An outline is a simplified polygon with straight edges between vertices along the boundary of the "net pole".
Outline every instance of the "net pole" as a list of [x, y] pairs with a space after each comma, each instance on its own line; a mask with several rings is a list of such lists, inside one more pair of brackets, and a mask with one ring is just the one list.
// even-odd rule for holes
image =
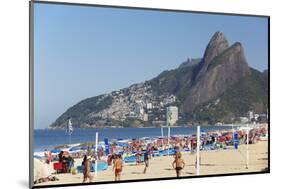
[[247, 139], [246, 154], [246, 169], [250, 168], [249, 167], [249, 126], [247, 123]]
[[170, 126], [168, 126], [168, 157], [170, 155], [169, 151], [170, 147]]
[[96, 132], [96, 140], [95, 145], [96, 143], [95, 148], [96, 156], [95, 169], [95, 175], [97, 178], [97, 174], [98, 160], [98, 132]]
[[197, 157], [196, 155], [197, 161], [197, 175], [200, 175], [200, 161], [199, 163], [200, 159], [200, 126], [197, 126]]

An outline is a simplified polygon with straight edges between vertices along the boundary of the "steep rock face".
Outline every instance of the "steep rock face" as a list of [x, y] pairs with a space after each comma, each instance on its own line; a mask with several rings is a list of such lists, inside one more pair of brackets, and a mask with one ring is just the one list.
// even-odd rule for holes
[[250, 67], [250, 74], [247, 74], [247, 76], [243, 77], [237, 82], [231, 86], [221, 95], [216, 96], [215, 98], [201, 105], [196, 107], [192, 113], [195, 114], [198, 120], [207, 120], [215, 123], [219, 121], [222, 122], [233, 122], [234, 116], [246, 116], [249, 110], [253, 111], [258, 114], [262, 114], [267, 112], [268, 104], [268, 76], [261, 72]]
[[213, 60], [213, 58], [214, 58], [219, 55], [225, 50], [229, 47], [229, 46], [228, 42], [223, 33], [218, 31], [218, 32], [215, 33], [208, 44], [204, 54], [203, 62], [206, 64], [207, 64]]
[[[204, 72], [204, 75], [196, 76], [197, 80], [195, 80], [193, 85], [190, 90], [184, 102], [183, 109], [184, 112], [192, 112], [196, 106], [206, 102], [211, 99], [221, 94], [230, 86], [237, 82], [241, 78], [245, 76], [250, 73], [250, 71], [245, 57], [243, 48], [240, 43], [235, 43], [230, 47], [226, 49], [216, 56], [206, 53], [203, 60], [208, 60], [206, 65], [203, 66], [199, 72], [198, 75]], [[213, 45], [212, 49], [222, 49], [214, 47]], [[206, 52], [208, 51], [209, 45], [207, 46]], [[215, 53], [220, 50], [214, 50]], [[214, 57], [211, 61], [210, 57]], [[222, 43], [218, 43], [219, 46]]]
[[213, 59], [219, 55], [229, 47], [228, 41], [227, 40], [222, 32], [219, 31], [215, 33], [208, 44], [204, 53], [203, 59], [201, 61], [195, 71], [196, 78], [195, 76], [194, 80], [195, 80], [199, 79], [206, 71], [209, 65]]

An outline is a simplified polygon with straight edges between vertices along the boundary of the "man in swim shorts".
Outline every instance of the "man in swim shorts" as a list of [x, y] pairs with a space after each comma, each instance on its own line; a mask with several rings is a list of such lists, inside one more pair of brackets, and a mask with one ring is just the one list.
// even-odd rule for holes
[[176, 172], [177, 177], [179, 177], [181, 173], [181, 170], [185, 167], [185, 163], [183, 159], [181, 159], [181, 153], [178, 153], [175, 157], [175, 159], [172, 164], [173, 168], [177, 171]]
[[123, 160], [121, 159], [121, 155], [117, 155], [117, 158], [114, 163], [113, 170], [115, 173], [115, 181], [120, 181], [121, 174], [123, 166]]

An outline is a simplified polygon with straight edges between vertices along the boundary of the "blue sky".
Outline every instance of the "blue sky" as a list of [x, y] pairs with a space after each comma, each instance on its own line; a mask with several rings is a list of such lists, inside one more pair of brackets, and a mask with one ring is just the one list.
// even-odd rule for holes
[[34, 80], [35, 128], [46, 128], [67, 109], [83, 99], [126, 87], [134, 83], [146, 81], [156, 76], [162, 71], [175, 68], [188, 58], [195, 58], [202, 57], [206, 46], [213, 34], [218, 30], [224, 33], [230, 44], [239, 41], [243, 45], [248, 63], [252, 67], [262, 71], [267, 68], [268, 59], [267, 48], [268, 40], [267, 19], [265, 18], [187, 13], [124, 9], [76, 6], [35, 3], [34, 22]]

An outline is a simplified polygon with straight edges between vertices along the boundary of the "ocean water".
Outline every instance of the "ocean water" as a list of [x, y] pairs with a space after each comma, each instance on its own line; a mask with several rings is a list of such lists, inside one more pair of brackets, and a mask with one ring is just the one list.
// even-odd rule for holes
[[[136, 138], [161, 136], [161, 128], [93, 128], [89, 129], [74, 129], [74, 130], [71, 136], [71, 144], [79, 143], [84, 142], [91, 142], [95, 141], [95, 135], [97, 131], [99, 134], [99, 141], [103, 141], [105, 137], [110, 140], [115, 139], [131, 139]], [[33, 146], [35, 151], [42, 151], [45, 149], [51, 149], [55, 146], [65, 144], [69, 144], [69, 137], [64, 130], [34, 130], [34, 142]], [[196, 134], [196, 126], [189, 127], [175, 127], [171, 128], [171, 136], [176, 135], [189, 135]], [[204, 132], [212, 131], [229, 130], [232, 128], [228, 126], [201, 126], [201, 131]], [[164, 127], [163, 132], [164, 136], [168, 136], [168, 129]]]

